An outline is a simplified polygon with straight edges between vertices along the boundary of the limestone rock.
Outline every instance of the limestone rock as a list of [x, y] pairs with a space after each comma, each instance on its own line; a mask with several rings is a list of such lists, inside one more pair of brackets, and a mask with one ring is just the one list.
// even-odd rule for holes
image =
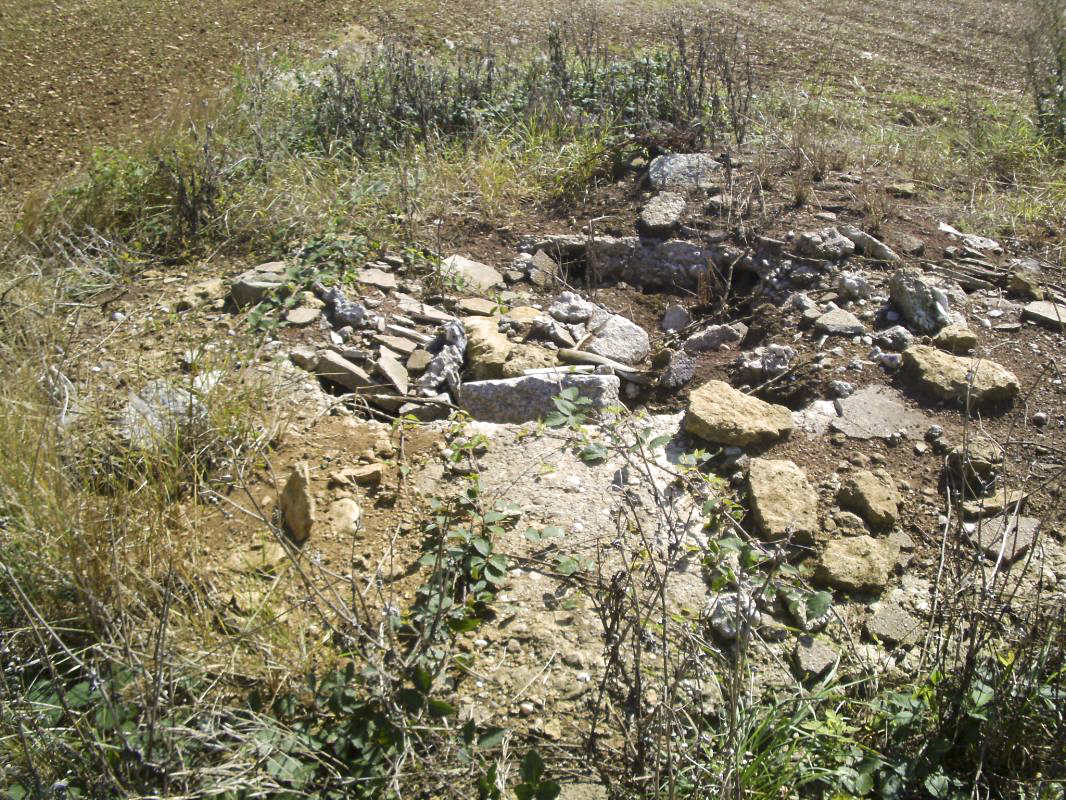
[[1056, 330], [1066, 330], [1066, 305], [1040, 300], [1027, 304], [1023, 310], [1023, 317], [1046, 327]]
[[362, 511], [357, 501], [349, 497], [343, 497], [332, 502], [327, 515], [330, 528], [334, 533], [345, 536], [355, 535], [360, 531], [362, 519]]
[[528, 272], [531, 284], [543, 288], [553, 285], [558, 277], [559, 266], [554, 259], [542, 250], [537, 250], [528, 264]]
[[972, 537], [989, 558], [999, 560], [1002, 556], [1002, 562], [1009, 564], [1021, 557], [1035, 544], [1041, 524], [1039, 519], [1008, 514], [987, 520], [980, 524]]
[[898, 514], [899, 494], [890, 476], [885, 473], [875, 473], [864, 469], [846, 477], [836, 497], [842, 508], [856, 512], [875, 529], [889, 529], [897, 522]]
[[376, 366], [378, 372], [382, 374], [397, 391], [401, 395], [407, 395], [409, 390], [409, 376], [407, 370], [396, 357], [383, 352], [377, 359]]
[[929, 419], [919, 412], [909, 409], [903, 404], [901, 395], [891, 387], [867, 386], [839, 402], [840, 416], [830, 421], [830, 425], [834, 430], [842, 432], [851, 438], [864, 440], [874, 438], [887, 439], [902, 432], [910, 439], [920, 439], [929, 425]]
[[968, 484], [990, 484], [995, 480], [999, 467], [1004, 461], [1003, 449], [995, 442], [983, 435], [970, 436], [967, 441], [952, 448], [948, 454], [946, 463], [949, 473], [956, 479]]
[[692, 391], [683, 424], [685, 431], [712, 443], [742, 447], [769, 443], [780, 439], [792, 430], [793, 422], [791, 412], [784, 406], [770, 404], [741, 392], [721, 381], [713, 380]]
[[943, 328], [934, 338], [934, 344], [939, 348], [958, 355], [965, 355], [976, 349], [978, 342], [976, 335], [964, 325], [950, 324]]
[[303, 306], [291, 309], [286, 314], [286, 321], [291, 325], [295, 327], [305, 327], [311, 324], [320, 318], [321, 314], [320, 309]]
[[925, 278], [919, 269], [912, 268], [903, 268], [896, 271], [891, 277], [889, 283], [890, 299], [913, 329], [920, 333], [933, 334], [952, 321], [948, 312], [950, 302], [946, 293]]
[[133, 448], [149, 450], [159, 446], [167, 446], [176, 441], [189, 441], [207, 425], [207, 408], [194, 392], [174, 385], [164, 379], [158, 379], [150, 382], [137, 392], [129, 395], [125, 406], [119, 414], [115, 424], [115, 429], [120, 439]]
[[618, 393], [620, 382], [618, 377], [611, 375], [589, 375], [576, 374], [560, 376], [531, 376], [464, 383], [460, 390], [459, 406], [477, 420], [500, 423], [520, 423], [541, 419], [556, 410], [553, 400], [564, 388], [576, 387], [581, 396], [591, 400], [590, 411], [602, 411], [608, 407], [619, 405]]
[[279, 289], [283, 285], [286, 266], [284, 261], [277, 261], [262, 264], [245, 271], [235, 278], [230, 290], [230, 297], [238, 308], [257, 304]]
[[804, 472], [792, 461], [761, 458], [753, 458], [750, 464], [748, 480], [751, 505], [756, 529], [763, 538], [773, 540], [789, 537], [801, 544], [810, 544], [818, 527], [818, 495], [809, 483]]
[[513, 346], [503, 367], [502, 378], [522, 377], [527, 370], [541, 369], [558, 366], [558, 359], [555, 352], [535, 345], [518, 343]]
[[454, 255], [441, 261], [441, 270], [444, 275], [449, 276], [458, 281], [464, 290], [479, 292], [486, 292], [504, 284], [503, 276], [493, 268], [487, 265], [471, 260], [459, 255]]
[[663, 331], [672, 332], [687, 327], [692, 321], [691, 314], [683, 306], [675, 305], [667, 309], [662, 318], [660, 326]]
[[221, 278], [212, 278], [187, 287], [178, 298], [174, 307], [178, 311], [188, 310], [213, 301], [221, 299], [225, 296], [225, 287]]
[[866, 619], [864, 627], [867, 635], [872, 639], [892, 646], [897, 645], [912, 645], [917, 644], [921, 636], [921, 623], [915, 618], [896, 604], [886, 602], [878, 608]]
[[846, 591], [883, 591], [900, 555], [900, 548], [897, 542], [886, 539], [877, 539], [867, 536], [859, 536], [832, 540], [823, 551], [815, 568], [814, 579], [818, 584]]
[[845, 310], [837, 308], [829, 310], [816, 319], [814, 325], [817, 331], [830, 335], [857, 336], [862, 335], [865, 329], [861, 321], [853, 314]]
[[309, 469], [306, 463], [298, 462], [293, 467], [279, 499], [279, 506], [285, 531], [298, 545], [308, 539], [316, 518], [315, 501], [310, 492], [310, 482]]
[[997, 363], [989, 360], [967, 358], [953, 355], [925, 345], [913, 345], [902, 353], [904, 372], [920, 386], [940, 398], [964, 406], [968, 403], [976, 406], [1012, 400], [1020, 391], [1020, 385], [1015, 375]]
[[1022, 505], [1027, 497], [1026, 491], [1018, 490], [1009, 490], [1005, 491], [997, 489], [990, 496], [966, 500], [961, 503], [963, 519], [974, 519], [1010, 513]]
[[814, 259], [825, 260], [838, 260], [846, 258], [854, 253], [855, 245], [851, 240], [841, 235], [836, 228], [827, 228], [816, 232], [805, 232], [798, 235], [796, 241], [796, 250], [799, 255]]
[[641, 209], [638, 219], [638, 224], [645, 233], [654, 236], [666, 237], [677, 226], [686, 207], [686, 202], [683, 195], [672, 192], [662, 192], [654, 197]]
[[378, 268], [371, 268], [359, 269], [355, 275], [355, 279], [359, 283], [388, 292], [398, 287], [398, 283], [396, 277], [390, 273]]
[[324, 350], [319, 352], [315, 372], [320, 377], [328, 380], [352, 392], [358, 392], [366, 389], [375, 383], [367, 371], [332, 350]]
[[602, 325], [595, 328], [595, 336], [584, 348], [589, 352], [629, 365], [637, 365], [647, 357], [650, 349], [650, 342], [647, 332], [642, 328], [623, 316], [614, 313]]
[[740, 342], [747, 335], [748, 327], [739, 321], [728, 325], [724, 324], [713, 325], [692, 335], [684, 342], [685, 351], [692, 353], [717, 351], [724, 345]]
[[711, 188], [716, 180], [720, 177], [721, 164], [708, 154], [698, 153], [694, 154], [669, 154], [656, 157], [650, 164], [648, 172], [648, 181], [655, 190], [672, 189], [682, 191], [692, 191]]
[[851, 225], [841, 224], [837, 228], [840, 234], [851, 241], [859, 253], [872, 260], [887, 262], [895, 262], [900, 261], [900, 257], [888, 246], [871, 235]]
[[465, 316], [493, 316], [499, 312], [499, 304], [491, 300], [480, 298], [461, 298], [457, 304], [457, 310]]
[[496, 318], [476, 316], [462, 319], [467, 334], [466, 357], [471, 376], [475, 380], [486, 380], [504, 377], [503, 370], [514, 345], [499, 329], [499, 323]]
[[797, 641], [793, 654], [794, 664], [799, 678], [805, 680], [820, 677], [828, 671], [837, 661], [839, 654], [821, 639], [810, 636], [801, 636]]

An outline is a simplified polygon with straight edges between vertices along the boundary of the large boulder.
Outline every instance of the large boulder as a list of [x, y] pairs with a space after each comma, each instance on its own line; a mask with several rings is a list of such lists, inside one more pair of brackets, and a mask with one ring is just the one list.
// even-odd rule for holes
[[793, 461], [761, 458], [753, 458], [750, 464], [748, 481], [751, 508], [757, 533], [765, 539], [774, 540], [790, 537], [799, 544], [810, 544], [818, 527], [818, 496], [808, 481], [804, 472]]
[[581, 396], [590, 399], [592, 410], [601, 411], [610, 406], [619, 406], [618, 393], [620, 382], [618, 377], [611, 375], [540, 375], [464, 383], [460, 389], [459, 406], [475, 419], [495, 423], [521, 423], [540, 419], [555, 411], [554, 398], [567, 388], [576, 388]]
[[814, 579], [817, 584], [847, 591], [870, 591], [879, 593], [884, 590], [900, 554], [900, 545], [892, 539], [877, 539], [864, 535], [833, 540], [826, 546], [815, 568]]
[[684, 430], [711, 443], [741, 447], [771, 443], [785, 436], [793, 429], [792, 413], [784, 406], [770, 404], [735, 389], [725, 382], [712, 380], [692, 391], [683, 424]]
[[1020, 385], [1015, 375], [994, 361], [957, 356], [926, 345], [913, 345], [902, 353], [903, 372], [919, 386], [940, 398], [961, 405], [980, 406], [1012, 400], [1020, 391]]

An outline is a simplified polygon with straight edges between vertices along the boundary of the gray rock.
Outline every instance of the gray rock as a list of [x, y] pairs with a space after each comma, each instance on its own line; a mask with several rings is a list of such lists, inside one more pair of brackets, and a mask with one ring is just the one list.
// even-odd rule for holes
[[397, 302], [398, 312], [419, 321], [435, 324], [444, 324], [455, 321], [455, 317], [439, 309], [420, 301], [409, 295], [399, 292], [394, 292], [390, 297]]
[[235, 278], [230, 289], [230, 296], [234, 304], [239, 308], [259, 303], [282, 287], [284, 280], [284, 275], [286, 268], [285, 261], [276, 261], [262, 264], [245, 271]]
[[385, 291], [390, 291], [399, 287], [395, 276], [378, 268], [363, 268], [355, 272], [355, 278], [357, 282]]
[[816, 565], [813, 578], [818, 584], [846, 591], [883, 591], [900, 555], [899, 543], [886, 539], [877, 539], [867, 536], [859, 536], [833, 540], [829, 542]]
[[800, 544], [811, 544], [818, 529], [818, 496], [809, 483], [804, 472], [792, 461], [761, 458], [752, 458], [750, 464], [748, 479], [749, 493], [756, 532], [764, 539], [773, 540], [789, 538]]
[[659, 387], [669, 391], [676, 391], [691, 381], [695, 373], [695, 361], [687, 354], [675, 351], [671, 353], [670, 360], [659, 380]]
[[651, 162], [648, 172], [648, 181], [655, 190], [672, 189], [682, 191], [692, 191], [712, 188], [715, 182], [720, 176], [721, 164], [708, 154], [698, 153], [694, 154], [674, 154], [658, 156]]
[[878, 386], [867, 386], [839, 402], [840, 417], [830, 423], [832, 429], [844, 433], [850, 438], [866, 440], [873, 438], [889, 439], [903, 430], [909, 439], [919, 440], [930, 422], [922, 413], [907, 408], [902, 402], [902, 396], [893, 388]]
[[951, 449], [947, 456], [946, 466], [950, 474], [956, 479], [967, 483], [990, 484], [995, 480], [1000, 466], [1004, 461], [1004, 453], [999, 444], [982, 435], [971, 435], [964, 444], [960, 444]]
[[851, 225], [839, 225], [837, 229], [841, 235], [852, 241], [856, 249], [866, 257], [872, 260], [888, 262], [898, 262], [901, 258], [885, 244], [867, 233]]
[[748, 353], [741, 354], [734, 363], [738, 378], [744, 382], [760, 382], [783, 374], [788, 371], [792, 362], [796, 357], [797, 353], [792, 347], [785, 345], [773, 344], [765, 347], [760, 347]]
[[159, 446], [169, 446], [176, 441], [190, 440], [206, 427], [208, 421], [207, 408], [193, 391], [175, 386], [165, 379], [158, 379], [148, 383], [136, 393], [131, 393], [115, 424], [115, 429], [120, 439], [133, 448], [149, 450]]
[[314, 372], [318, 362], [318, 354], [312, 348], [301, 346], [293, 349], [289, 355], [290, 361], [296, 366], [307, 371]]
[[800, 255], [812, 259], [836, 261], [846, 258], [854, 253], [855, 245], [851, 240], [841, 235], [837, 228], [826, 228], [820, 231], [804, 232], [798, 235], [796, 241], [796, 252]]
[[964, 234], [951, 226], [943, 222], [939, 224], [939, 230], [961, 240], [965, 246], [975, 250], [990, 252], [998, 255], [1003, 253], [1003, 250], [999, 243], [989, 238], [971, 234]]
[[433, 356], [417, 380], [420, 393], [424, 396], [431, 397], [439, 394], [441, 387], [446, 387], [453, 395], [459, 391], [461, 373], [464, 363], [464, 355], [467, 345], [467, 337], [465, 328], [462, 322], [453, 319], [441, 326], [438, 336], [427, 346]]
[[683, 195], [672, 192], [662, 192], [654, 197], [641, 209], [638, 219], [638, 224], [643, 231], [650, 235], [665, 237], [677, 226], [686, 207], [686, 202]]
[[446, 419], [451, 413], [449, 406], [451, 399], [448, 394], [439, 394], [425, 399], [441, 401], [437, 403], [406, 403], [399, 408], [397, 413], [400, 417], [411, 416], [418, 420], [425, 422]]
[[915, 236], [902, 232], [896, 232], [894, 240], [903, 252], [912, 256], [921, 256], [925, 249], [925, 242], [921, 239]]
[[589, 325], [589, 329], [595, 331], [595, 336], [584, 346], [587, 351], [630, 366], [640, 364], [647, 356], [650, 350], [650, 340], [646, 331], [642, 328], [623, 316], [614, 313], [598, 326]]
[[745, 591], [740, 592], [723, 592], [716, 597], [711, 605], [709, 617], [709, 624], [719, 638], [728, 641], [733, 641], [744, 626], [757, 627], [762, 619], [754, 600]]
[[900, 325], [896, 325], [878, 333], [875, 340], [879, 345], [893, 351], [900, 352], [904, 350], [914, 342], [914, 336], [904, 327]]
[[785, 436], [794, 428], [791, 412], [783, 406], [773, 405], [738, 391], [722, 381], [712, 380], [691, 392], [687, 411], [683, 423], [684, 430], [711, 443], [744, 447], [772, 442]]
[[309, 470], [306, 463], [298, 462], [293, 466], [289, 477], [279, 498], [279, 508], [286, 533], [299, 545], [308, 539], [316, 518], [315, 502], [310, 490]]
[[842, 300], [854, 301], [869, 298], [870, 294], [870, 286], [865, 276], [857, 273], [843, 272], [838, 275], [835, 287], [838, 295]]
[[459, 406], [475, 419], [494, 423], [521, 423], [541, 419], [556, 410], [552, 399], [566, 388], [576, 388], [581, 396], [591, 400], [590, 410], [597, 411], [619, 404], [618, 392], [621, 381], [615, 375], [566, 375], [558, 377], [541, 375], [464, 383], [460, 389]]
[[560, 322], [570, 324], [589, 324], [594, 327], [605, 322], [610, 315], [605, 309], [586, 300], [574, 292], [564, 291], [548, 309], [549, 315]]
[[831, 309], [817, 318], [814, 324], [817, 331], [830, 335], [857, 336], [866, 331], [861, 321], [850, 312], [838, 308]]
[[286, 321], [291, 325], [295, 327], [306, 327], [319, 319], [321, 315], [321, 311], [316, 308], [303, 306], [291, 309], [286, 314]]
[[919, 270], [914, 268], [903, 268], [896, 271], [889, 280], [890, 299], [912, 328], [920, 333], [933, 334], [952, 321], [949, 312], [950, 302], [946, 293], [925, 278]]
[[409, 376], [406, 368], [394, 356], [382, 353], [379, 357], [376, 363], [376, 368], [392, 385], [402, 395], [407, 395], [409, 388]]
[[864, 626], [866, 634], [874, 641], [884, 643], [891, 646], [900, 645], [906, 645], [911, 646], [917, 644], [921, 636], [921, 623], [915, 618], [896, 604], [886, 602], [870, 614], [866, 620]]
[[990, 558], [1009, 564], [1021, 557], [1035, 544], [1040, 528], [1040, 520], [1030, 517], [1006, 515], [986, 520], [978, 525], [971, 537]]
[[834, 380], [829, 382], [829, 392], [831, 397], [838, 399], [845, 399], [851, 396], [855, 392], [855, 388], [853, 384], [849, 382], [840, 380]]
[[672, 332], [687, 327], [692, 321], [691, 314], [683, 306], [675, 305], [667, 309], [662, 318], [660, 325], [663, 331]]
[[684, 349], [690, 353], [718, 351], [723, 345], [740, 342], [747, 335], [748, 327], [739, 321], [728, 325], [722, 324], [711, 326], [690, 336], [684, 343]]
[[542, 250], [537, 250], [527, 265], [529, 278], [532, 284], [541, 288], [546, 288], [554, 284], [558, 276], [559, 266], [555, 260]]
[[441, 270], [443, 274], [452, 278], [458, 282], [464, 290], [479, 292], [486, 292], [504, 284], [503, 276], [492, 267], [469, 259], [459, 255], [453, 255], [441, 262]]
[[898, 517], [899, 494], [890, 475], [862, 470], [845, 477], [836, 497], [842, 508], [856, 512], [875, 529], [886, 530], [894, 526]]
[[797, 641], [793, 654], [795, 668], [800, 679], [805, 680], [822, 677], [837, 661], [840, 655], [822, 640], [811, 636], [801, 636]]
[[1035, 301], [1026, 305], [1023, 310], [1023, 318], [1055, 330], [1066, 330], [1066, 305], [1047, 301]]
[[913, 345], [902, 353], [902, 363], [906, 374], [918, 385], [940, 398], [962, 406], [980, 407], [988, 404], [1009, 401], [1020, 393], [1020, 385], [1015, 375], [997, 363], [988, 360], [960, 357], [925, 345]]
[[359, 328], [374, 323], [374, 317], [363, 304], [348, 299], [339, 287], [334, 287], [327, 291], [323, 289], [319, 294], [328, 307], [333, 325], [338, 329], [346, 327]]
[[323, 350], [318, 353], [318, 358], [315, 370], [315, 374], [353, 392], [362, 391], [372, 386], [374, 382], [368, 372], [351, 361], [331, 350]]

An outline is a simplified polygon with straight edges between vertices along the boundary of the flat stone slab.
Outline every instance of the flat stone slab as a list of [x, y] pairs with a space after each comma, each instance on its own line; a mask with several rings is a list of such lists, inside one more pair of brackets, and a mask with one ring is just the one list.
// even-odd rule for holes
[[365, 268], [357, 271], [355, 278], [357, 282], [385, 291], [389, 291], [397, 288], [398, 284], [395, 276], [385, 271], [378, 268]]
[[864, 333], [865, 329], [861, 321], [854, 314], [842, 309], [832, 309], [819, 316], [815, 321], [814, 326], [817, 331], [830, 335], [856, 336]]
[[797, 641], [793, 654], [795, 668], [801, 680], [820, 677], [832, 667], [839, 657], [838, 653], [820, 639], [810, 636], [801, 636]]
[[521, 423], [538, 420], [557, 410], [553, 400], [566, 388], [576, 388], [580, 396], [591, 399], [590, 409], [597, 412], [619, 404], [618, 394], [620, 383], [619, 377], [611, 375], [563, 375], [559, 376], [530, 376], [463, 383], [460, 391], [459, 406], [477, 420], [496, 423]]
[[838, 403], [842, 416], [831, 420], [830, 427], [835, 431], [841, 432], [850, 438], [865, 440], [876, 438], [886, 439], [901, 431], [909, 439], [920, 440], [931, 423], [929, 418], [917, 411], [907, 408], [902, 401], [902, 395], [889, 387], [869, 386], [861, 389]]
[[367, 371], [332, 350], [324, 350], [318, 353], [318, 361], [315, 368], [315, 374], [353, 392], [357, 392], [372, 386], [374, 382]]
[[489, 266], [458, 255], [454, 255], [441, 262], [441, 269], [443, 273], [456, 279], [461, 283], [463, 289], [484, 292], [503, 285], [504, 281], [503, 276], [493, 268]]
[[694, 154], [673, 154], [658, 156], [651, 162], [648, 172], [648, 179], [651, 186], [657, 190], [671, 189], [683, 191], [693, 191], [712, 188], [720, 176], [721, 164], [710, 155], [703, 153]]
[[867, 636], [874, 640], [891, 645], [912, 645], [917, 644], [921, 636], [921, 623], [914, 617], [894, 603], [885, 602], [882, 606], [873, 612], [866, 620], [864, 626]]
[[259, 303], [282, 286], [286, 265], [284, 261], [278, 261], [261, 264], [242, 273], [235, 278], [230, 289], [230, 296], [236, 307], [243, 307]]
[[959, 405], [966, 405], [967, 401], [976, 406], [1012, 400], [1020, 391], [1020, 385], [1015, 375], [997, 363], [989, 360], [956, 356], [926, 345], [913, 345], [902, 353], [904, 372], [915, 382], [938, 397]]
[[742, 447], [773, 442], [788, 434], [793, 428], [792, 414], [786, 407], [768, 403], [739, 391], [723, 381], [712, 380], [692, 391], [683, 424], [685, 431], [711, 443]]
[[1056, 303], [1048, 301], [1035, 301], [1026, 305], [1023, 310], [1023, 317], [1044, 326], [1057, 330], [1066, 330], [1066, 305]]
[[637, 365], [645, 359], [650, 349], [650, 341], [647, 332], [642, 328], [623, 316], [616, 314], [609, 317], [597, 331], [594, 337], [584, 348], [590, 352], [629, 365]]
[[654, 197], [641, 209], [638, 219], [638, 224], [642, 231], [653, 236], [666, 236], [677, 226], [685, 209], [686, 203], [684, 196], [674, 192], [662, 192]]
[[1021, 557], [1034, 545], [1041, 526], [1040, 520], [1029, 517], [1005, 515], [986, 520], [981, 524], [971, 537], [991, 559], [999, 559], [1001, 552], [1003, 563], [1010, 563]]
[[291, 325], [295, 327], [304, 327], [311, 324], [320, 318], [322, 310], [305, 306], [289, 309], [286, 315], [286, 321]]
[[756, 529], [760, 536], [769, 540], [790, 538], [801, 544], [813, 544], [813, 537], [818, 528], [818, 495], [808, 481], [805, 472], [792, 461], [761, 458], [751, 459], [748, 479], [751, 504]]
[[846, 591], [871, 591], [879, 593], [883, 591], [899, 557], [900, 547], [898, 543], [888, 539], [877, 539], [864, 535], [831, 541], [821, 555], [814, 571], [814, 580], [816, 584]]

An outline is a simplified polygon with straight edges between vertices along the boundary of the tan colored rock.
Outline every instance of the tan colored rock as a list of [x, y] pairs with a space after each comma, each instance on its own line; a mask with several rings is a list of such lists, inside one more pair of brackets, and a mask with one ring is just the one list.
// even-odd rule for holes
[[362, 519], [362, 511], [357, 501], [350, 497], [342, 497], [331, 503], [328, 513], [328, 519], [331, 530], [335, 533], [346, 536], [351, 536], [360, 532]]
[[304, 327], [313, 323], [322, 315], [319, 309], [301, 306], [289, 310], [286, 315], [286, 321], [291, 325], [295, 327]]
[[175, 303], [176, 310], [181, 311], [191, 309], [216, 300], [222, 299], [226, 293], [225, 285], [221, 278], [213, 278], [192, 285], [184, 290]]
[[785, 436], [793, 429], [792, 413], [784, 406], [770, 404], [735, 389], [725, 382], [713, 380], [692, 391], [683, 424], [684, 430], [711, 443], [743, 447], [773, 442]]
[[289, 477], [279, 499], [279, 506], [285, 531], [298, 544], [305, 542], [310, 534], [316, 518], [315, 502], [310, 490], [310, 482], [309, 469], [306, 463], [299, 462], [293, 466]]
[[846, 591], [883, 591], [900, 555], [900, 548], [897, 542], [887, 539], [875, 539], [869, 536], [859, 536], [832, 540], [826, 547], [815, 568], [814, 579], [818, 584]]
[[802, 544], [810, 544], [818, 527], [818, 495], [809, 483], [804, 472], [792, 461], [761, 458], [753, 458], [751, 462], [748, 476], [751, 505], [756, 529], [760, 536], [769, 540], [788, 538]]
[[463, 318], [462, 322], [466, 330], [467, 338], [466, 356], [472, 378], [476, 380], [486, 380], [504, 377], [504, 366], [515, 345], [499, 330], [499, 319], [494, 317], [471, 316]]
[[976, 349], [978, 342], [976, 335], [968, 328], [962, 325], [953, 324], [945, 327], [934, 337], [934, 344], [941, 349], [959, 355], [964, 355]]
[[912, 345], [902, 353], [904, 373], [915, 383], [940, 398], [961, 405], [966, 405], [967, 401], [973, 406], [1012, 400], [1020, 391], [1020, 385], [1015, 375], [997, 363], [989, 360], [956, 356], [929, 346]]
[[503, 368], [503, 377], [518, 377], [524, 375], [526, 370], [552, 367], [558, 365], [558, 359], [555, 351], [551, 351], [535, 345], [523, 344], [517, 344], [513, 347]]
[[895, 525], [898, 515], [899, 494], [891, 477], [885, 473], [862, 470], [848, 476], [844, 481], [836, 497], [842, 508], [856, 512], [875, 529], [889, 529]]

